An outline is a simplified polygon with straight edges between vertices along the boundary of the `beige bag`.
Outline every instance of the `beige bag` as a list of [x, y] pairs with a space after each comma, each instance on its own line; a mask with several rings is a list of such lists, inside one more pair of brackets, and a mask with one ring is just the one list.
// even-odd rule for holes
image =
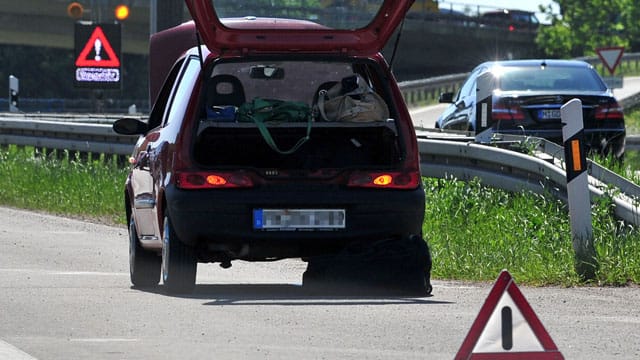
[[357, 87], [353, 90], [343, 94], [343, 82], [339, 82], [328, 90], [321, 90], [318, 95], [317, 109], [323, 120], [333, 122], [367, 122], [384, 121], [388, 119], [389, 115], [389, 110], [384, 100], [368, 86], [360, 76], [356, 76]]

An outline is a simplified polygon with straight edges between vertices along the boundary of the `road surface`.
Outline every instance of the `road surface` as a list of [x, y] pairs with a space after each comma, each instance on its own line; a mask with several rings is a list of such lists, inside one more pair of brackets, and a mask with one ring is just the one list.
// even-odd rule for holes
[[[178, 297], [165, 295], [161, 287], [154, 291], [132, 289], [129, 282], [126, 229], [0, 207], [0, 351], [0, 360], [65, 359], [434, 359], [452, 359], [460, 347], [487, 296], [492, 284], [434, 281], [434, 296], [418, 298], [387, 296], [324, 294], [310, 291], [300, 285], [305, 263], [296, 260], [261, 263], [236, 262], [228, 271], [211, 264], [199, 265], [197, 291], [191, 296]], [[523, 294], [566, 359], [640, 359], [640, 287], [609, 288], [591, 287], [569, 288], [534, 288], [519, 286]]]

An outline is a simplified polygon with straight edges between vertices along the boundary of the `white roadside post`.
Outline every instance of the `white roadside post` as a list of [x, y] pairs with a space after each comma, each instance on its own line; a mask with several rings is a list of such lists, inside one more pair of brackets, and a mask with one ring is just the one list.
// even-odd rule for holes
[[476, 99], [476, 121], [475, 125], [476, 141], [482, 143], [487, 143], [491, 141], [493, 136], [492, 121], [491, 117], [492, 111], [492, 96], [495, 85], [495, 79], [491, 73], [484, 73], [477, 78]]
[[19, 105], [18, 101], [19, 95], [19, 79], [13, 75], [9, 75], [9, 112], [19, 112]]
[[573, 246], [575, 253], [575, 264], [576, 272], [584, 279], [594, 279], [597, 267], [593, 238], [590, 195], [588, 187], [588, 175], [586, 167], [586, 156], [584, 146], [584, 133], [582, 107], [582, 102], [578, 99], [573, 99], [561, 107], [561, 116], [566, 168], [568, 204]]

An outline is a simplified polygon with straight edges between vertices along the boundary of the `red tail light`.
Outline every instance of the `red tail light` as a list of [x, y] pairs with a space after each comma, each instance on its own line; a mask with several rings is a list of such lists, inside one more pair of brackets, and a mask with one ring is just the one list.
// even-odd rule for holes
[[494, 99], [492, 106], [492, 120], [497, 121], [507, 120], [510, 121], [519, 121], [525, 119], [525, 115], [521, 108], [518, 104], [508, 103], [502, 100], [498, 100]]
[[244, 188], [253, 186], [253, 182], [249, 176], [241, 172], [180, 172], [176, 174], [176, 187], [183, 189], [210, 189], [233, 188]]
[[599, 120], [619, 120], [624, 118], [623, 109], [618, 103], [619, 102], [614, 101], [614, 102], [609, 103], [598, 106], [596, 109], [595, 117]]
[[353, 187], [380, 188], [381, 189], [415, 189], [419, 186], [421, 178], [419, 172], [356, 172], [352, 173], [349, 179], [348, 186]]

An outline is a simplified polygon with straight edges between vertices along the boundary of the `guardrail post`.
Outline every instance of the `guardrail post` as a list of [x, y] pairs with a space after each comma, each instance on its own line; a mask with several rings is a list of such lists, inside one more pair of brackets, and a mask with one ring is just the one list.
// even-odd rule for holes
[[588, 174], [586, 170], [586, 156], [584, 146], [584, 133], [582, 107], [582, 102], [578, 99], [573, 99], [561, 107], [561, 116], [566, 168], [568, 204], [573, 246], [575, 253], [575, 269], [579, 276], [586, 280], [595, 278], [595, 273], [597, 269], [597, 263], [593, 241], [590, 194], [588, 186]]

